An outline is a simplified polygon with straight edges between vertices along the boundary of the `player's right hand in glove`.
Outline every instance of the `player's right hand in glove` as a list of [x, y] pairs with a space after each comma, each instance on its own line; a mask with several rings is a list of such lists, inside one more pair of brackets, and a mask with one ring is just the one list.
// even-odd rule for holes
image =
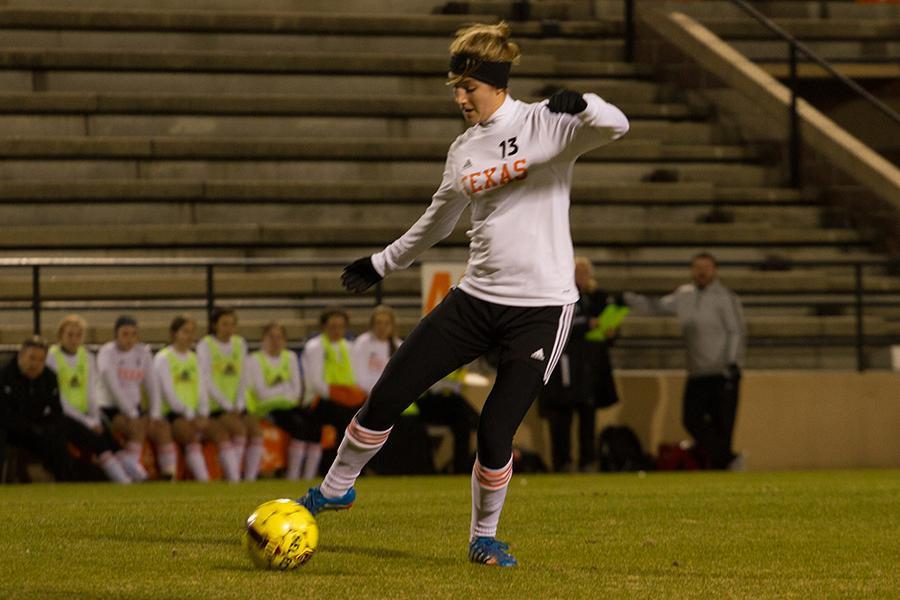
[[556, 113], [566, 113], [574, 115], [580, 113], [586, 109], [587, 103], [579, 92], [562, 89], [554, 93], [548, 100], [548, 107], [551, 112]]
[[358, 294], [363, 292], [383, 279], [378, 273], [375, 268], [370, 257], [364, 257], [354, 261], [345, 267], [341, 276], [342, 285], [349, 291]]

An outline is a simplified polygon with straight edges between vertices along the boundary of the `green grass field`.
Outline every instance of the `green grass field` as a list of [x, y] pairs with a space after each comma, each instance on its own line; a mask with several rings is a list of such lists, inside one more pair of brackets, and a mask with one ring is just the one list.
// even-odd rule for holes
[[380, 598], [384, 597], [479, 598], [823, 598], [900, 598], [900, 472], [883, 470], [800, 473], [649, 474], [544, 476], [516, 475], [511, 486], [498, 537], [510, 542], [521, 567], [507, 570], [470, 564], [465, 560], [470, 508], [468, 477], [361, 478], [357, 505], [349, 512], [320, 515], [321, 546], [311, 561], [296, 572], [268, 572], [252, 569], [240, 542], [243, 522], [256, 505], [271, 498], [296, 496], [305, 488], [277, 480], [243, 485], [156, 484], [122, 487], [109, 484], [0, 486], [0, 598], [98, 597], [119, 598]]

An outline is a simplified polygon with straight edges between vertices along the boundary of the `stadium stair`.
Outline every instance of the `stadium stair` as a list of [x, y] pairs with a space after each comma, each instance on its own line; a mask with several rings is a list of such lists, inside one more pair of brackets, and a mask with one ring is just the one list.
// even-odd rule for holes
[[[378, 249], [398, 235], [420, 214], [437, 184], [448, 145], [464, 128], [443, 82], [449, 36], [464, 23], [520, 17], [513, 2], [343, 2], [276, 0], [145, 0], [123, 10], [115, 0], [53, 0], [38, 8], [23, 0], [5, 0], [0, 11], [0, 256], [135, 257], [269, 256], [290, 258], [347, 257]], [[528, 20], [511, 23], [526, 57], [515, 69], [513, 95], [536, 100], [563, 86], [595, 92], [622, 107], [633, 123], [628, 138], [585, 156], [577, 167], [573, 203], [573, 233], [578, 249], [596, 260], [687, 260], [696, 250], [709, 249], [725, 260], [849, 260], [874, 257], [868, 232], [822, 225], [830, 208], [820, 188], [786, 188], [775, 148], [763, 143], [749, 143], [733, 124], [720, 121], [708, 104], [655, 80], [650, 66], [623, 63], [621, 2], [591, 2], [555, 1], [532, 3]], [[791, 340], [853, 335], [855, 322], [848, 314], [817, 314], [817, 306], [837, 297], [852, 301], [852, 272], [841, 267], [801, 268], [780, 272], [727, 268], [723, 279], [747, 300], [750, 332], [777, 346], [750, 349], [751, 366], [851, 366], [853, 348], [824, 347], [803, 358], [790, 348]], [[201, 310], [205, 284], [198, 271], [184, 268], [133, 271], [113, 268], [103, 272], [54, 270], [41, 289], [46, 302], [92, 301], [90, 341], [105, 342], [115, 300], [140, 301], [145, 339], [158, 343], [166, 339], [165, 326], [174, 309], [152, 308], [154, 300]], [[252, 340], [270, 315], [283, 318], [298, 337], [315, 328], [316, 305], [346, 300], [337, 285], [337, 269], [259, 269], [219, 269], [215, 291], [241, 308], [243, 330]], [[621, 349], [621, 366], [679, 366], [678, 331], [673, 321], [631, 318], [623, 330], [628, 337], [672, 342], [658, 349]], [[11, 306], [28, 302], [31, 282], [27, 271], [8, 271], [0, 297], [0, 343], [16, 343], [29, 329], [30, 315]], [[685, 281], [686, 267], [635, 270], [616, 267], [598, 273], [606, 289], [662, 293]], [[414, 269], [385, 281], [385, 298], [397, 302], [404, 332], [416, 321], [420, 274]], [[446, 242], [424, 258], [463, 261], [466, 243], [462, 224]], [[895, 311], [889, 307], [871, 311], [865, 323], [868, 332], [896, 333]], [[872, 268], [865, 283], [888, 299], [900, 296], [899, 280]], [[715, 10], [713, 27], [740, 40], [748, 37], [736, 15]], [[856, 26], [854, 40], [889, 39], [892, 25]], [[801, 292], [807, 304], [776, 307], [761, 304], [789, 300]], [[354, 325], [366, 323], [368, 309], [352, 304]], [[51, 308], [43, 320], [49, 331], [63, 308]], [[833, 21], [824, 22], [840, 40], [850, 36]], [[822, 46], [841, 54], [852, 46]], [[806, 16], [787, 12], [778, 19], [797, 19]], [[268, 299], [277, 308], [253, 308]]]

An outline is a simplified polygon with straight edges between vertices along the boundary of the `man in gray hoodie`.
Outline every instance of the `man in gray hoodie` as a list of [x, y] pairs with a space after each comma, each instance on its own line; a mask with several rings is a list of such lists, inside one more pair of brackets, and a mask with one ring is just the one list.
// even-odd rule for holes
[[691, 264], [692, 283], [684, 284], [670, 294], [660, 298], [652, 298], [629, 292], [624, 294], [626, 303], [637, 313], [656, 315], [673, 315], [678, 318], [686, 344], [688, 377], [683, 400], [683, 423], [706, 459], [708, 468], [723, 469], [736, 466], [737, 455], [731, 449], [732, 438], [737, 408], [741, 368], [746, 346], [746, 327], [741, 303], [736, 295], [718, 280], [716, 259], [710, 254], [703, 252], [693, 257]]

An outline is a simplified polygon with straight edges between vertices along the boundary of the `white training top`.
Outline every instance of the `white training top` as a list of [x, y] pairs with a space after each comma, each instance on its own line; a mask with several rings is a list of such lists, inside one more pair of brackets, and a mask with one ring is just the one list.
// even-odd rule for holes
[[126, 417], [137, 418], [140, 414], [140, 408], [143, 395], [146, 394], [148, 401], [148, 412], [152, 418], [160, 418], [161, 412], [160, 399], [153, 370], [153, 358], [149, 346], [140, 342], [126, 352], [121, 351], [113, 340], [103, 345], [97, 355], [98, 370], [103, 390], [109, 405], [117, 407]]
[[[217, 386], [212, 376], [211, 355], [208, 339], [205, 335], [197, 344], [196, 351], [200, 373], [205, 385], [208, 395], [224, 410], [228, 411], [245, 409], [246, 404], [245, 396], [246, 380], [246, 372], [242, 369], [234, 405]], [[223, 355], [230, 356], [233, 349], [233, 344], [237, 343], [241, 344], [241, 364], [243, 365], [248, 354], [246, 346], [239, 336], [232, 336], [228, 342], [224, 343], [214, 336], [211, 336], [212, 342], [216, 344]]]
[[[354, 340], [351, 359], [358, 385], [369, 395], [385, 368], [391, 356], [389, 343], [376, 338], [372, 332], [367, 331]], [[400, 338], [394, 337], [395, 350], [400, 346], [401, 342]]]
[[[328, 398], [330, 393], [330, 385], [326, 383], [324, 371], [325, 351], [322, 341], [322, 333], [309, 339], [305, 344], [300, 358], [303, 381], [303, 391], [304, 395], [302, 401], [303, 405], [310, 405], [315, 398]], [[345, 339], [355, 382], [359, 382], [359, 370], [354, 360], [354, 341]], [[332, 344], [337, 347], [338, 342]]]
[[[87, 351], [88, 373], [86, 387], [88, 394], [88, 410], [87, 414], [81, 412], [73, 406], [60, 389], [60, 397], [62, 409], [64, 414], [89, 428], [94, 428], [100, 425], [100, 408], [97, 396], [96, 380], [97, 366], [93, 352]], [[48, 351], [45, 364], [56, 374], [58, 371], [55, 354]], [[78, 362], [77, 354], [71, 355], [62, 350], [62, 354], [70, 367], [75, 368]]]
[[[243, 366], [246, 374], [247, 389], [251, 390], [263, 401], [279, 397], [301, 400], [302, 386], [298, 358], [295, 352], [289, 350], [289, 359], [290, 379], [271, 386], [266, 384], [260, 365], [254, 354], [248, 355]], [[262, 355], [273, 367], [277, 367], [281, 360], [280, 355], [273, 357], [263, 350]]]
[[[161, 350], [154, 356], [154, 370], [161, 397], [168, 405], [172, 411], [189, 419], [209, 416], [209, 409], [208, 394], [203, 377], [199, 375], [199, 393], [198, 404], [196, 412], [181, 402], [176, 393], [170, 365], [168, 359]], [[177, 352], [171, 344], [168, 349], [182, 360], [187, 360], [193, 351], [183, 353]]]
[[372, 257], [373, 267], [383, 276], [407, 267], [424, 251], [451, 234], [465, 207], [471, 204], [472, 224], [467, 233], [470, 240], [467, 270], [458, 288], [484, 301], [513, 306], [560, 306], [576, 302], [579, 296], [574, 281], [574, 258], [569, 221], [570, 192], [574, 162], [581, 154], [623, 136], [630, 128], [626, 116], [617, 108], [593, 94], [583, 94], [588, 107], [580, 114], [551, 113], [544, 102], [529, 104], [508, 97], [487, 122], [472, 126], [455, 140], [449, 150], [441, 184], [424, 214], [404, 235]]

